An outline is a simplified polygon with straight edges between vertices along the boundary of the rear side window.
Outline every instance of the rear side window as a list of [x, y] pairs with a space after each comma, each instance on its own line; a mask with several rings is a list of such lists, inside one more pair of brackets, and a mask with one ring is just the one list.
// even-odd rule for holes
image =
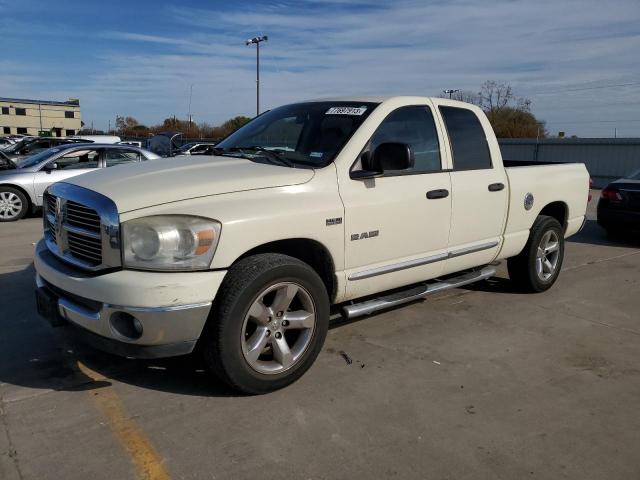
[[491, 159], [485, 133], [479, 120], [475, 113], [470, 110], [459, 108], [442, 106], [440, 110], [444, 120], [450, 140], [453, 156], [453, 166], [455, 170], [463, 170], [488, 169], [492, 168]]
[[106, 167], [111, 167], [117, 165], [136, 162], [140, 161], [140, 154], [136, 151], [122, 150], [106, 150], [105, 155]]
[[370, 149], [372, 153], [378, 145], [389, 142], [409, 144], [414, 154], [415, 164], [411, 173], [427, 173], [441, 170], [440, 148], [436, 128], [431, 110], [425, 106], [406, 106], [394, 111], [385, 118], [371, 138]]

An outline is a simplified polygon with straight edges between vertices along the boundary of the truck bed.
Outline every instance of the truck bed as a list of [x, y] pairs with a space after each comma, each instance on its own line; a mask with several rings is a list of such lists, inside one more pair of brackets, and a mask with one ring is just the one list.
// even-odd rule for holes
[[564, 165], [570, 162], [547, 162], [535, 161], [523, 160], [525, 161], [517, 160], [507, 160], [503, 159], [503, 164], [505, 168], [517, 167], [530, 166], [556, 165]]
[[[543, 164], [536, 162], [503, 161], [509, 185], [509, 207], [504, 232], [504, 244], [500, 254], [500, 258], [507, 258], [521, 251], [527, 240], [530, 228], [543, 206], [553, 205], [546, 208], [556, 208], [565, 213], [565, 237], [577, 232], [583, 223], [589, 192], [589, 175], [584, 165], [579, 163], [549, 163]], [[533, 197], [533, 205], [529, 210], [525, 206], [525, 199], [530, 193]], [[583, 185], [583, 188], [576, 188], [576, 185]], [[559, 197], [564, 200], [558, 202]]]

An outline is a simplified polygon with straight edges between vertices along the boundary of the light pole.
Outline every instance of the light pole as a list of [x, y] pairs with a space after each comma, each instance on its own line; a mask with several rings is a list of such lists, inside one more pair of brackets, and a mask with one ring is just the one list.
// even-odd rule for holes
[[191, 109], [192, 98], [193, 88], [194, 84], [191, 84], [190, 87], [189, 103], [188, 112], [188, 123], [187, 136], [188, 138], [190, 134], [191, 122], [192, 122]]
[[453, 98], [452, 97], [452, 94], [461, 91], [458, 89], [447, 89], [443, 90], [444, 93], [449, 95], [449, 99]]
[[260, 79], [259, 74], [259, 61], [260, 43], [268, 40], [268, 36], [264, 35], [264, 36], [255, 37], [247, 40], [245, 43], [248, 46], [252, 44], [256, 44], [256, 115], [260, 115], [260, 110], [259, 91], [260, 87], [259, 83]]

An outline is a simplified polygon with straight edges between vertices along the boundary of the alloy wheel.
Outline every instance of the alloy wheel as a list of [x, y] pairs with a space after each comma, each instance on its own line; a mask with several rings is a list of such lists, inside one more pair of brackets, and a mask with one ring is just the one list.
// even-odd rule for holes
[[557, 269], [558, 263], [560, 256], [560, 242], [557, 233], [553, 230], [548, 230], [542, 237], [536, 253], [536, 272], [541, 281], [549, 281], [554, 275]]
[[14, 218], [18, 216], [22, 210], [23, 206], [22, 201], [18, 195], [12, 192], [0, 192], [0, 216], [2, 219], [9, 220]]
[[263, 374], [278, 374], [290, 369], [301, 359], [311, 342], [316, 322], [316, 309], [310, 293], [302, 286], [293, 282], [281, 282], [265, 288], [253, 301], [244, 319], [242, 330], [242, 354], [253, 370]]

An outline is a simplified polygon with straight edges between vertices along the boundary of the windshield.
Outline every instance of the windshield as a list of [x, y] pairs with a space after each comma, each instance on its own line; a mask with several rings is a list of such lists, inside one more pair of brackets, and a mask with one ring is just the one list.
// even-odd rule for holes
[[216, 150], [224, 153], [235, 152], [244, 157], [266, 161], [276, 161], [280, 157], [282, 164], [290, 166], [323, 167], [330, 163], [365, 119], [378, 104], [373, 103], [351, 102], [310, 102], [283, 106], [262, 114], [216, 145]]
[[640, 169], [630, 174], [628, 178], [634, 180], [640, 180]]
[[37, 165], [59, 153], [63, 149], [57, 148], [50, 148], [40, 152], [29, 157], [23, 161], [18, 163], [17, 168], [29, 168]]

